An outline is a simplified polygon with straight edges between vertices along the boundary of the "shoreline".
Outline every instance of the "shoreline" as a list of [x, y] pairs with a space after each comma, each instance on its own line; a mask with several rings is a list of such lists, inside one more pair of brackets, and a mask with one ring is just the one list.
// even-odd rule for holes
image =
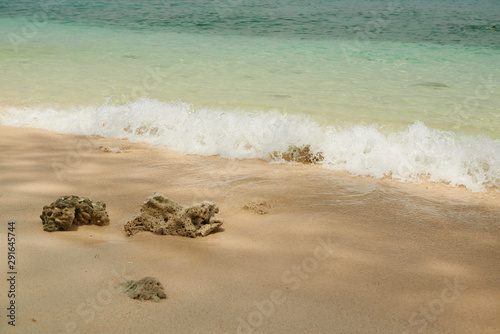
[[[99, 108], [86, 108], [70, 113], [59, 113], [49, 109], [44, 112], [38, 109], [24, 111], [15, 109], [1, 117], [3, 123], [13, 126], [30, 126], [60, 133], [85, 135], [87, 139], [102, 136], [106, 138], [126, 138], [131, 142], [149, 144], [159, 148], [167, 147], [182, 154], [192, 154], [204, 156], [219, 156], [231, 159], [261, 159], [268, 160], [273, 156], [284, 157], [291, 152], [309, 151], [310, 159], [316, 160], [321, 168], [378, 178], [382, 177], [416, 183], [430, 180], [459, 187], [464, 186], [473, 191], [480, 192], [486, 191], [500, 193], [499, 182], [499, 142], [487, 136], [471, 136], [429, 128], [422, 122], [416, 122], [400, 132], [392, 132], [375, 125], [362, 125], [345, 128], [322, 126], [310, 119], [287, 114], [277, 114], [218, 113], [213, 110], [203, 110], [191, 114], [188, 105], [167, 103], [145, 99], [126, 106], [103, 105]], [[88, 141], [81, 144], [92, 147], [94, 143]]]
[[[252, 330], [256, 333], [416, 333], [420, 330], [462, 333], [494, 333], [500, 330], [500, 297], [498, 255], [500, 247], [500, 193], [493, 191], [478, 193], [437, 183], [408, 184], [388, 179], [363, 178], [310, 165], [270, 164], [260, 160], [237, 160], [180, 154], [172, 151], [110, 138], [55, 134], [46, 130], [11, 127], [0, 125], [0, 146], [2, 151], [0, 209], [1, 221], [16, 221], [18, 256], [18, 308], [16, 328], [9, 327], [5, 318], [0, 325], [3, 333], [26, 332], [77, 333], [94, 332], [245, 333]], [[216, 216], [225, 220], [221, 230], [206, 237], [193, 239], [174, 236], [160, 236], [145, 232], [127, 238], [122, 226], [138, 214], [142, 201], [156, 191], [184, 205], [208, 200], [218, 202], [220, 211]], [[111, 221], [109, 226], [83, 226], [64, 232], [44, 232], [39, 218], [42, 208], [60, 196], [70, 194], [105, 201]], [[116, 287], [125, 279], [139, 279], [145, 276], [154, 276], [162, 282], [168, 298], [158, 303], [131, 300]], [[269, 213], [262, 215], [242, 208], [249, 203], [263, 201], [269, 206]], [[3, 223], [2, 239], [6, 240], [7, 229]], [[7, 263], [5, 251], [0, 254], [0, 261]], [[7, 305], [7, 297], [2, 293], [1, 305]]]

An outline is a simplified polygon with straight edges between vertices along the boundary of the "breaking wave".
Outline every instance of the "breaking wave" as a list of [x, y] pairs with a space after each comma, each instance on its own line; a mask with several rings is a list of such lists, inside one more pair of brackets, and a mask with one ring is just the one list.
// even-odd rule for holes
[[276, 152], [286, 152], [291, 147], [307, 147], [313, 156], [322, 157], [316, 161], [327, 169], [344, 170], [357, 175], [370, 176], [377, 178], [388, 177], [402, 181], [419, 182], [424, 181], [443, 182], [452, 186], [464, 186], [473, 191], [480, 192], [489, 188], [500, 189], [500, 142], [485, 135], [469, 136], [433, 129], [420, 122], [415, 123], [402, 132], [385, 133], [381, 127], [359, 125], [348, 128], [340, 128], [332, 126], [321, 126], [304, 116], [286, 114], [275, 112], [258, 113], [226, 112], [210, 109], [194, 109], [191, 104], [180, 102], [167, 103], [144, 98], [125, 105], [84, 106], [68, 110], [58, 110], [54, 109], [7, 107], [0, 114], [0, 122], [4, 125], [41, 128], [67, 134], [90, 135], [127, 139], [133, 142], [143, 142], [172, 149], [186, 154], [213, 155], [234, 159], [260, 158], [269, 160], [276, 157]]

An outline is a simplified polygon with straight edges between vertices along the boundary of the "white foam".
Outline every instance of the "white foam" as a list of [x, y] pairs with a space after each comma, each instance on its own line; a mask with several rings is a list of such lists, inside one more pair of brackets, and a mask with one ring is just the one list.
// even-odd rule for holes
[[322, 152], [324, 168], [345, 170], [354, 174], [378, 177], [390, 176], [401, 181], [419, 182], [424, 179], [456, 186], [462, 185], [474, 191], [482, 191], [491, 187], [500, 188], [500, 142], [487, 136], [468, 136], [432, 129], [419, 122], [408, 127], [405, 131], [386, 134], [379, 127], [358, 125], [348, 129], [331, 127], [323, 128], [304, 116], [288, 115], [276, 112], [258, 113], [229, 112], [207, 109], [196, 110], [189, 104], [180, 102], [168, 103], [143, 98], [135, 102], [119, 106], [107, 104], [98, 107], [86, 106], [72, 110], [58, 111], [51, 109], [25, 109], [8, 107], [0, 115], [0, 122], [5, 125], [42, 128], [68, 134], [91, 135], [128, 139], [134, 142], [142, 142], [164, 146], [186, 154], [215, 155], [234, 159], [257, 158], [268, 159], [273, 151], [286, 151], [290, 145], [311, 145], [312, 152]]

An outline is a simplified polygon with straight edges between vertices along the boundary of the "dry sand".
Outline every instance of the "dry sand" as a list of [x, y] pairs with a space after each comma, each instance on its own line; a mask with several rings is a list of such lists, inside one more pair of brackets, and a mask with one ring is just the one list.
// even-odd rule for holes
[[[1, 312], [0, 333], [374, 333], [500, 333], [500, 197], [498, 192], [480, 194], [436, 184], [411, 185], [388, 180], [354, 177], [313, 166], [271, 164], [261, 161], [233, 161], [212, 157], [184, 156], [171, 151], [118, 140], [55, 134], [47, 131], [0, 126], [0, 133], [0, 239], [0, 261], [3, 274], [0, 297]], [[204, 238], [189, 238], [141, 233], [131, 237], [125, 235], [123, 225], [137, 214], [143, 201], [156, 190], [184, 205], [209, 200], [218, 202], [224, 228]], [[65, 232], [44, 233], [39, 216], [43, 206], [68, 193], [106, 202], [111, 221], [109, 226], [81, 226]], [[118, 290], [121, 282], [153, 275], [162, 282], [168, 297], [157, 303], [132, 300]], [[7, 325], [7, 221], [16, 222], [16, 327]], [[263, 215], [242, 208], [251, 202], [266, 201], [270, 211]]]

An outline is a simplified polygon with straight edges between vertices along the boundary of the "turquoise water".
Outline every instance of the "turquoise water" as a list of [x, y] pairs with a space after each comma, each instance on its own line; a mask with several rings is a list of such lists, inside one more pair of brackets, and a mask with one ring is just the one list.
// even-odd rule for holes
[[216, 154], [231, 158], [267, 158], [272, 151], [286, 150], [289, 145], [308, 145], [325, 156], [324, 166], [363, 175], [386, 176], [417, 182], [424, 178], [479, 190], [500, 186], [500, 31], [485, 28], [499, 23], [500, 7], [496, 1], [416, 1], [306, 1], [282, 0], [273, 2], [232, 0], [198, 1], [6, 1], [0, 0], [0, 107], [0, 122], [11, 125], [41, 127], [66, 133], [97, 134], [159, 144], [185, 153]]
[[84, 26], [131, 29], [148, 33], [155, 31], [163, 32], [168, 31], [174, 32], [219, 35], [270, 36], [268, 37], [331, 40], [352, 39], [357, 31], [369, 33], [369, 37], [374, 40], [413, 42], [427, 42], [441, 44], [457, 43], [465, 45], [488, 46], [498, 46], [498, 37], [484, 33], [483, 28], [498, 23], [500, 11], [497, 0], [475, 0], [470, 1], [456, 0], [401, 0], [395, 1], [373, 0], [342, 1], [328, 0], [278, 0], [274, 1], [212, 0], [171, 1], [149, 0], [138, 1], [132, 0], [111, 0], [105, 1], [89, 0], [5, 1], [0, 1], [1, 17], [23, 18], [36, 21], [47, 21], [69, 25], [80, 24]]

